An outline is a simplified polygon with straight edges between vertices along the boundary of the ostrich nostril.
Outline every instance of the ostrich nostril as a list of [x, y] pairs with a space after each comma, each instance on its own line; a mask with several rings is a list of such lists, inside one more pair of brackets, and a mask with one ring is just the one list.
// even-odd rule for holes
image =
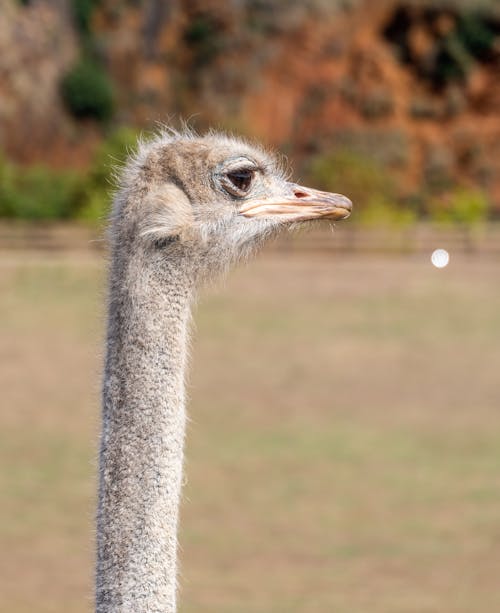
[[310, 195], [309, 194], [303, 191], [298, 190], [294, 190], [294, 194], [296, 198], [306, 198]]

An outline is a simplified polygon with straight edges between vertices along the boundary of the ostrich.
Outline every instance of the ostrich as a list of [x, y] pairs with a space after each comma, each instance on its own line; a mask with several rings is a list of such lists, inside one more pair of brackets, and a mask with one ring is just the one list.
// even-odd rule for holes
[[142, 143], [123, 169], [113, 204], [110, 227], [111, 257], [109, 277], [109, 309], [103, 393], [103, 419], [100, 452], [100, 475], [97, 524], [96, 613], [176, 613], [176, 572], [178, 509], [180, 496], [185, 424], [185, 400], [184, 383], [190, 309], [197, 288], [207, 278], [225, 271], [228, 265], [244, 257], [271, 236], [295, 223], [313, 219], [339, 220], [348, 216], [352, 205], [346, 197], [310, 189], [287, 181], [277, 160], [258, 147], [221, 134], [211, 133], [202, 136], [165, 130], [146, 143]]

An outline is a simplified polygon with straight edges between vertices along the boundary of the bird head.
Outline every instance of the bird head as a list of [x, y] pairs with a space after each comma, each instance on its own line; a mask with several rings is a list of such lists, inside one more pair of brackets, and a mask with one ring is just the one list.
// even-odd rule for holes
[[204, 262], [207, 267], [224, 264], [240, 257], [283, 228], [301, 222], [318, 219], [339, 220], [348, 217], [352, 206], [349, 199], [339, 194], [324, 192], [299, 185], [288, 180], [278, 159], [261, 148], [222, 134], [210, 133], [204, 136], [169, 131], [160, 134], [147, 143], [142, 143], [122, 172], [121, 187], [116, 198], [113, 213], [113, 227], [127, 226], [129, 239], [140, 240], [166, 251], [173, 250]]

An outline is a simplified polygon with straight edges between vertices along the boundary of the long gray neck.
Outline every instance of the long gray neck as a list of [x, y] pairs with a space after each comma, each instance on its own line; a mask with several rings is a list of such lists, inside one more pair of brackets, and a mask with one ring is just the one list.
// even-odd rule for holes
[[180, 496], [185, 425], [184, 380], [192, 282], [188, 273], [153, 250], [149, 253], [138, 251], [126, 254], [115, 253], [111, 277], [107, 351], [103, 395], [103, 421], [100, 455], [100, 480], [97, 527], [96, 613], [174, 613], [176, 609], [176, 561], [178, 510]]

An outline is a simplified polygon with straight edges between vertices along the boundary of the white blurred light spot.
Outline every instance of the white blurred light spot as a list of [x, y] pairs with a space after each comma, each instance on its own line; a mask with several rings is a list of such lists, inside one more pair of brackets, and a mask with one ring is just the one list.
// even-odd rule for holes
[[447, 266], [450, 258], [449, 254], [446, 250], [442, 249], [436, 249], [431, 256], [431, 261], [434, 266], [438, 268], [443, 268]]

